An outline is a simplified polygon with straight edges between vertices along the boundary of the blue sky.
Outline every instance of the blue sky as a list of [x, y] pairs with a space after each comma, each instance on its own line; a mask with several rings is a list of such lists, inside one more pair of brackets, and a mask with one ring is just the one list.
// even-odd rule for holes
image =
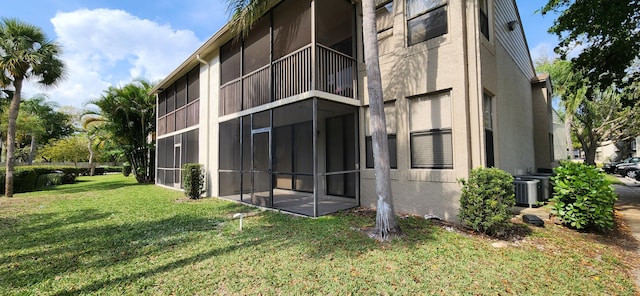
[[[50, 38], [62, 44], [64, 50], [63, 57], [68, 69], [68, 78], [56, 88], [40, 89], [30, 84], [25, 85], [25, 98], [40, 93], [47, 93], [51, 99], [59, 104], [82, 108], [87, 101], [97, 98], [108, 86], [125, 84], [135, 77], [144, 77], [153, 81], [162, 79], [176, 67], [196, 49], [226, 23], [228, 16], [224, 0], [193, 0], [187, 1], [165, 0], [144, 1], [128, 0], [13, 0], [4, 2], [0, 17], [14, 17], [42, 28]], [[543, 16], [535, 12], [547, 1], [516, 0], [533, 59], [543, 55], [552, 55], [553, 48], [557, 43], [557, 38], [547, 33], [547, 29], [553, 24], [554, 15]]]

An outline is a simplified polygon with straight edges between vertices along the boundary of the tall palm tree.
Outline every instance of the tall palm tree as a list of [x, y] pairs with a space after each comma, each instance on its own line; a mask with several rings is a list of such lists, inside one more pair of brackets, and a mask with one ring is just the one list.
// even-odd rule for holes
[[[370, 128], [372, 135], [372, 141], [375, 173], [376, 179], [376, 191], [378, 199], [377, 205], [376, 224], [372, 236], [381, 241], [388, 240], [391, 234], [400, 234], [400, 228], [396, 219], [393, 205], [390, 178], [390, 165], [388, 145], [388, 136], [386, 130], [386, 122], [383, 110], [384, 105], [378, 51], [378, 46], [375, 11], [377, 0], [362, 0], [363, 16], [363, 39], [367, 78], [367, 83], [370, 107]], [[236, 36], [243, 36], [260, 17], [266, 13], [269, 6], [275, 0], [227, 0], [228, 10], [232, 14], [231, 29]]]
[[10, 104], [7, 137], [7, 149], [6, 172], [5, 193], [7, 197], [13, 197], [14, 164], [16, 121], [20, 107], [22, 86], [25, 80], [34, 79], [43, 86], [51, 86], [61, 81], [65, 73], [65, 66], [60, 58], [61, 48], [57, 43], [50, 41], [39, 27], [11, 18], [3, 18], [0, 24], [0, 82], [4, 84], [0, 86], [13, 85], [14, 94]]
[[96, 122], [102, 122], [97, 126], [108, 131], [123, 149], [126, 157], [132, 167], [138, 182], [147, 183], [154, 181], [154, 170], [153, 166], [154, 144], [148, 142], [148, 137], [155, 129], [155, 97], [148, 94], [154, 85], [145, 80], [139, 79], [122, 87], [109, 87], [98, 100], [91, 101], [88, 105], [95, 105], [99, 109], [87, 111], [83, 116], [83, 125], [89, 126]]

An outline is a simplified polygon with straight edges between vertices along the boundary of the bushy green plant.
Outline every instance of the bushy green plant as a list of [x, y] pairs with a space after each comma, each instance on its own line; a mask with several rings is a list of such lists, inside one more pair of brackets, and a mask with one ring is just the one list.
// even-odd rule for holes
[[[41, 176], [56, 173], [60, 175], [60, 180], [61, 184], [70, 184], [74, 183], [77, 175], [78, 169], [71, 166], [58, 166], [40, 165], [38, 166], [22, 166], [16, 167], [14, 174], [14, 192], [19, 193], [30, 192], [42, 187], [39, 185], [46, 183], [46, 180], [40, 180]], [[4, 184], [0, 188], [0, 194], [4, 194], [5, 172], [5, 168], [0, 168], [0, 184]]]
[[45, 174], [38, 176], [36, 183], [36, 189], [45, 188], [51, 186], [61, 185], [62, 184], [63, 174], [61, 173], [47, 173], [49, 174]]
[[36, 183], [38, 176], [33, 169], [25, 168], [16, 168], [14, 172], [14, 193], [21, 193], [34, 191], [36, 187]]
[[509, 174], [497, 168], [478, 168], [471, 171], [468, 180], [460, 179], [459, 181], [463, 186], [460, 201], [460, 211], [458, 217], [462, 223], [477, 231], [485, 233], [494, 234], [501, 232], [513, 216], [511, 209], [515, 204], [513, 177]]
[[183, 165], [182, 178], [182, 182], [184, 189], [185, 196], [186, 196], [192, 199], [199, 199], [201, 195], [204, 191], [204, 172], [203, 168], [201, 164], [188, 163]]
[[560, 218], [565, 225], [578, 229], [587, 229], [592, 228], [601, 231], [613, 229], [614, 224], [614, 205], [617, 197], [610, 183], [606, 178], [604, 173], [600, 172], [597, 168], [582, 163], [568, 162], [564, 162], [554, 170], [556, 175], [552, 179], [554, 182], [554, 197], [550, 200], [554, 202], [552, 212]]
[[63, 167], [58, 169], [63, 172], [63, 175], [62, 180], [63, 184], [71, 184], [75, 183], [75, 180], [78, 174], [78, 169], [74, 167]]
[[103, 168], [105, 173], [118, 173], [122, 172], [123, 167], [121, 166], [102, 166], [99, 168]]
[[127, 177], [131, 174], [132, 170], [132, 168], [130, 164], [128, 163], [124, 163], [122, 167], [122, 174], [126, 177]]

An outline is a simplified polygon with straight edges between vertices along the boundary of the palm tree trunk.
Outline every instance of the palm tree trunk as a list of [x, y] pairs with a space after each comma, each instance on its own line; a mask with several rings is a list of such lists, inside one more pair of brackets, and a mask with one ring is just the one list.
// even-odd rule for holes
[[27, 160], [28, 165], [32, 165], [35, 157], [36, 147], [36, 138], [35, 134], [32, 134], [31, 136], [30, 151], [28, 161]]
[[16, 122], [20, 105], [22, 84], [23, 80], [20, 78], [15, 78], [14, 83], [15, 91], [9, 109], [8, 127], [7, 136], [7, 152], [5, 186], [5, 193], [6, 197], [13, 197], [14, 173], [15, 136], [16, 132]]
[[5, 146], [4, 139], [4, 134], [3, 136], [1, 132], [0, 133], [0, 162], [2, 162], [2, 157], [4, 150], [4, 144]]
[[94, 153], [92, 146], [92, 140], [91, 136], [88, 136], [88, 145], [87, 145], [89, 152], [89, 174], [90, 176], [94, 176], [95, 172], [95, 164], [93, 163]]
[[376, 214], [376, 224], [373, 235], [377, 240], [383, 241], [388, 239], [390, 234], [395, 233], [399, 233], [400, 229], [396, 219], [393, 205], [390, 178], [390, 165], [388, 145], [388, 136], [386, 130], [386, 121], [383, 106], [384, 106], [378, 54], [378, 46], [374, 0], [362, 0], [363, 14], [363, 38], [370, 108], [370, 129], [372, 133], [372, 140], [376, 186], [376, 191], [378, 199]]

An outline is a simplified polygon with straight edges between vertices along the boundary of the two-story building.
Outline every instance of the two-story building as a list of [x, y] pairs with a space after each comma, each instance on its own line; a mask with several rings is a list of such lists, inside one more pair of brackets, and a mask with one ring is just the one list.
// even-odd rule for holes
[[[376, 200], [372, 152], [368, 118], [367, 81], [363, 58], [360, 4], [342, 0], [284, 0], [276, 2], [242, 39], [232, 36], [229, 25], [223, 27], [157, 86], [157, 185], [180, 188], [180, 166], [188, 162], [203, 163], [207, 178], [206, 195], [313, 216], [317, 216], [356, 206], [376, 207]], [[553, 156], [553, 130], [549, 80], [536, 75], [514, 0], [427, 1], [409, 0], [377, 1], [377, 25], [391, 167], [392, 188], [396, 211], [421, 215], [430, 214], [455, 221], [459, 206], [460, 185], [456, 179], [467, 177], [471, 169], [482, 166], [494, 166], [516, 175], [551, 167]]]

